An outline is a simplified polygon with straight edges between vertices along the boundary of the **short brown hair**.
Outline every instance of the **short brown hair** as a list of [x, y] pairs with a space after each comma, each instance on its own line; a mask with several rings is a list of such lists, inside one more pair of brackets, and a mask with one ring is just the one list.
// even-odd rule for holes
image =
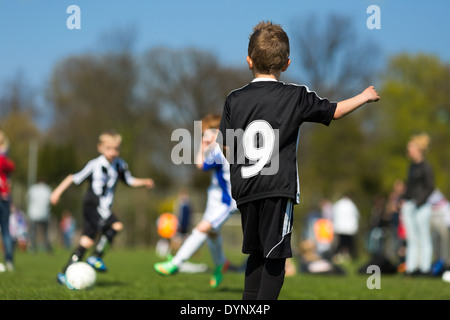
[[204, 131], [210, 129], [219, 129], [220, 124], [221, 120], [221, 115], [217, 114], [208, 114], [202, 118], [202, 130]]
[[268, 21], [266, 22], [261, 22], [254, 27], [252, 35], [250, 37], [248, 49], [248, 55], [252, 60], [256, 69], [261, 73], [268, 74], [275, 70], [280, 70], [285, 66], [288, 61], [290, 52], [289, 39], [287, 35], [280, 25]]

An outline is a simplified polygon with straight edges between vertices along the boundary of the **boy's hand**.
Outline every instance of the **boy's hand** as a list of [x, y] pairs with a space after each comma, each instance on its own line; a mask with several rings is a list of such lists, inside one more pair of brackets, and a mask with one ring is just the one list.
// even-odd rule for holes
[[343, 117], [357, 109], [363, 105], [370, 102], [374, 102], [379, 101], [380, 97], [376, 91], [373, 86], [369, 86], [369, 87], [359, 94], [349, 99], [337, 102], [337, 106], [334, 114], [333, 119], [339, 119]]
[[216, 133], [211, 131], [212, 130], [207, 130], [203, 133], [202, 138], [202, 148], [204, 149], [208, 147], [210, 145], [216, 142], [217, 134]]
[[369, 87], [365, 89], [362, 93], [366, 98], [367, 100], [367, 102], [375, 102], [381, 99], [380, 98], [380, 97], [374, 88], [374, 86], [369, 86]]
[[144, 179], [144, 186], [149, 189], [153, 188], [154, 187], [154, 183], [153, 179], [147, 178], [149, 179]]

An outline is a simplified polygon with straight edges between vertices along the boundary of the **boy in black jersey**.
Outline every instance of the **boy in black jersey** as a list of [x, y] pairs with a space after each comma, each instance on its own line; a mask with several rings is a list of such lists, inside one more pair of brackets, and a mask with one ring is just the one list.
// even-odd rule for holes
[[87, 262], [98, 271], [106, 271], [106, 267], [102, 259], [103, 255], [117, 233], [123, 229], [123, 225], [111, 210], [115, 191], [118, 181], [121, 180], [131, 187], [139, 187], [144, 186], [148, 188], [152, 188], [154, 184], [153, 180], [148, 178], [136, 178], [132, 176], [125, 161], [119, 157], [122, 137], [117, 133], [112, 131], [108, 131], [100, 134], [97, 147], [100, 156], [88, 162], [82, 170], [75, 174], [68, 175], [52, 193], [50, 200], [53, 205], [57, 204], [63, 192], [73, 183], [78, 185], [87, 180], [91, 183], [87, 191], [83, 201], [83, 230], [78, 246], [72, 254], [67, 264], [58, 275], [58, 281], [63, 284], [66, 284], [65, 272], [69, 265], [82, 259], [86, 251], [93, 246], [96, 237], [100, 232], [100, 237], [95, 248], [94, 254], [87, 259]]
[[378, 101], [380, 97], [373, 87], [369, 87], [360, 94], [347, 100], [336, 103], [321, 98], [305, 86], [286, 84], [279, 81], [280, 75], [290, 66], [288, 37], [280, 26], [269, 22], [260, 22], [254, 29], [249, 41], [247, 61], [255, 80], [241, 88], [233, 91], [226, 97], [220, 129], [223, 147], [231, 166], [231, 176], [232, 194], [242, 215], [242, 225], [244, 237], [242, 251], [249, 255], [246, 269], [243, 299], [277, 299], [284, 280], [285, 259], [292, 256], [290, 241], [293, 219], [293, 205], [299, 201], [299, 185], [297, 171], [297, 148], [300, 125], [304, 122], [315, 122], [329, 125], [331, 120], [340, 118], [369, 102]]

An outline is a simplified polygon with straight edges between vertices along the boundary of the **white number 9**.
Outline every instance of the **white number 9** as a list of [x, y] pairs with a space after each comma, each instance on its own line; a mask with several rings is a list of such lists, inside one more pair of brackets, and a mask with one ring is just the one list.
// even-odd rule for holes
[[[270, 124], [263, 120], [257, 120], [250, 123], [245, 130], [243, 137], [243, 146], [245, 157], [252, 161], [257, 161], [249, 166], [245, 166], [241, 167], [241, 172], [242, 178], [249, 178], [258, 174], [270, 160], [275, 146], [277, 142], [277, 137], [274, 130]], [[262, 137], [262, 143], [260, 140], [260, 147], [256, 147], [256, 138], [259, 133]], [[278, 171], [278, 160], [276, 164], [277, 165], [276, 172]], [[274, 174], [272, 169], [269, 174]], [[264, 172], [260, 173], [264, 175]]]

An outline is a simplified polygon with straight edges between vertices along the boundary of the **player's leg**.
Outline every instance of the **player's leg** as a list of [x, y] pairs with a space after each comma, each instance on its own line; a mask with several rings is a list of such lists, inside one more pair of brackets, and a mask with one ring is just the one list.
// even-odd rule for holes
[[418, 227], [419, 249], [420, 254], [419, 259], [419, 266], [420, 272], [425, 274], [429, 274], [431, 269], [433, 253], [432, 239], [431, 232], [430, 219], [431, 221], [432, 208], [430, 204], [424, 204], [417, 209], [416, 213], [416, 218]]
[[258, 294], [256, 300], [277, 300], [282, 287], [284, 281], [285, 271], [285, 265], [286, 259], [284, 258], [272, 259], [264, 259], [264, 266], [262, 270], [260, 286]]
[[[93, 267], [98, 271], [102, 272], [106, 272], [107, 270], [106, 266], [103, 260], [104, 255], [111, 246], [113, 242], [114, 237], [123, 229], [123, 223], [119, 221], [111, 216], [111, 219], [107, 225], [103, 230], [102, 234], [101, 234], [95, 247], [93, 255], [87, 259], [87, 263]], [[114, 222], [110, 224], [113, 220]]]
[[208, 236], [208, 232], [210, 231], [211, 227], [210, 223], [206, 221], [202, 220], [193, 230], [191, 234], [185, 241], [180, 248], [177, 253], [173, 258], [172, 261], [175, 265], [179, 266], [185, 261], [192, 257], [195, 252], [201, 247], [206, 240]]
[[61, 272], [57, 274], [57, 279], [59, 283], [64, 284], [66, 283], [65, 274], [66, 271], [68, 267], [72, 264], [76, 262], [82, 261], [83, 258], [87, 250], [88, 250], [92, 247], [94, 243], [93, 239], [86, 235], [81, 235], [78, 247], [74, 250], [66, 264], [63, 268]]
[[222, 237], [220, 231], [221, 227], [231, 215], [231, 214], [238, 209], [233, 205], [229, 206], [225, 204], [220, 204], [217, 208], [214, 215], [209, 217], [211, 224], [211, 230], [207, 241], [215, 267], [211, 276], [210, 281], [210, 286], [214, 288], [218, 287], [221, 282], [222, 282], [224, 273], [228, 270], [229, 262], [226, 258], [223, 251], [223, 246]]
[[217, 266], [224, 264], [226, 260], [225, 256], [223, 252], [223, 242], [222, 237], [219, 231], [215, 232], [211, 232], [208, 234], [207, 243], [210, 250], [211, 255], [214, 265]]
[[10, 213], [10, 205], [9, 201], [0, 200], [0, 231], [2, 238], [5, 257], [6, 268], [11, 271], [14, 269], [13, 259], [14, 253], [13, 240], [10, 233], [9, 229]]
[[[285, 269], [285, 259], [292, 256], [290, 241], [293, 221], [293, 205], [292, 200], [285, 198], [270, 198], [243, 205], [241, 209], [242, 223], [244, 234], [243, 252], [250, 254], [249, 260], [246, 271], [245, 284], [243, 299], [277, 299], [284, 281]], [[257, 288], [259, 288], [257, 293], [255, 298], [255, 293]], [[258, 286], [258, 277], [260, 281]]]
[[263, 201], [256, 201], [252, 202], [249, 202], [239, 206], [239, 209], [241, 213], [241, 222], [243, 234], [243, 239], [242, 252], [245, 254], [249, 254], [246, 265], [244, 285], [244, 289], [242, 297], [243, 300], [253, 300], [257, 299], [261, 281], [262, 272], [264, 265], [264, 261], [261, 242], [259, 234], [260, 207]]
[[418, 250], [419, 246], [418, 229], [416, 218], [416, 208], [415, 204], [411, 201], [407, 201], [402, 205], [401, 212], [403, 221], [406, 231], [407, 242], [406, 251], [406, 273], [411, 274], [418, 271], [419, 263], [419, 254]]
[[264, 266], [264, 259], [261, 253], [254, 253], [249, 255], [247, 261], [245, 273], [244, 290], [242, 297], [243, 300], [256, 300], [258, 296], [260, 289], [261, 279]]
[[64, 266], [63, 272], [65, 272], [68, 266], [71, 264], [82, 260], [86, 251], [90, 249], [93, 245], [94, 244], [94, 240], [88, 236], [83, 234], [80, 238], [79, 245], [73, 252], [68, 262], [65, 267]]
[[220, 232], [210, 232], [207, 240], [208, 246], [210, 250], [213, 262], [215, 266], [212, 274], [210, 280], [210, 286], [214, 288], [218, 287], [221, 282], [222, 282], [224, 273], [228, 270], [229, 262], [226, 258], [223, 251], [223, 245], [222, 238]]
[[211, 222], [217, 213], [218, 208], [217, 206], [223, 203], [215, 201], [212, 198], [208, 197], [206, 208], [201, 221], [197, 224], [190, 234], [185, 240], [174, 257], [171, 260], [164, 262], [154, 264], [154, 268], [159, 274], [168, 275], [178, 272], [180, 266], [187, 260], [201, 247], [208, 237], [208, 233], [212, 230], [212, 224]]
[[98, 230], [99, 216], [95, 206], [93, 206], [88, 203], [83, 203], [83, 215], [82, 230], [82, 234], [80, 238], [78, 247], [76, 247], [65, 266], [63, 267], [62, 272], [58, 273], [57, 278], [58, 282], [65, 284], [66, 282], [65, 277], [65, 273], [67, 269], [71, 264], [82, 260], [85, 254], [94, 244], [95, 238]]
[[291, 236], [293, 224], [293, 200], [286, 198], [281, 198], [277, 199], [268, 199], [262, 212], [261, 227], [265, 232], [263, 249], [265, 260], [264, 267], [261, 279], [261, 284], [258, 299], [277, 299], [284, 281], [285, 271], [285, 264], [286, 258], [292, 257], [291, 242]]
[[176, 273], [183, 262], [191, 258], [194, 253], [201, 247], [208, 237], [208, 233], [211, 228], [211, 224], [203, 219], [192, 231], [190, 235], [186, 239], [183, 243], [174, 257], [170, 260], [165, 262], [157, 263], [154, 266], [155, 270], [159, 273], [164, 275], [168, 275]]

